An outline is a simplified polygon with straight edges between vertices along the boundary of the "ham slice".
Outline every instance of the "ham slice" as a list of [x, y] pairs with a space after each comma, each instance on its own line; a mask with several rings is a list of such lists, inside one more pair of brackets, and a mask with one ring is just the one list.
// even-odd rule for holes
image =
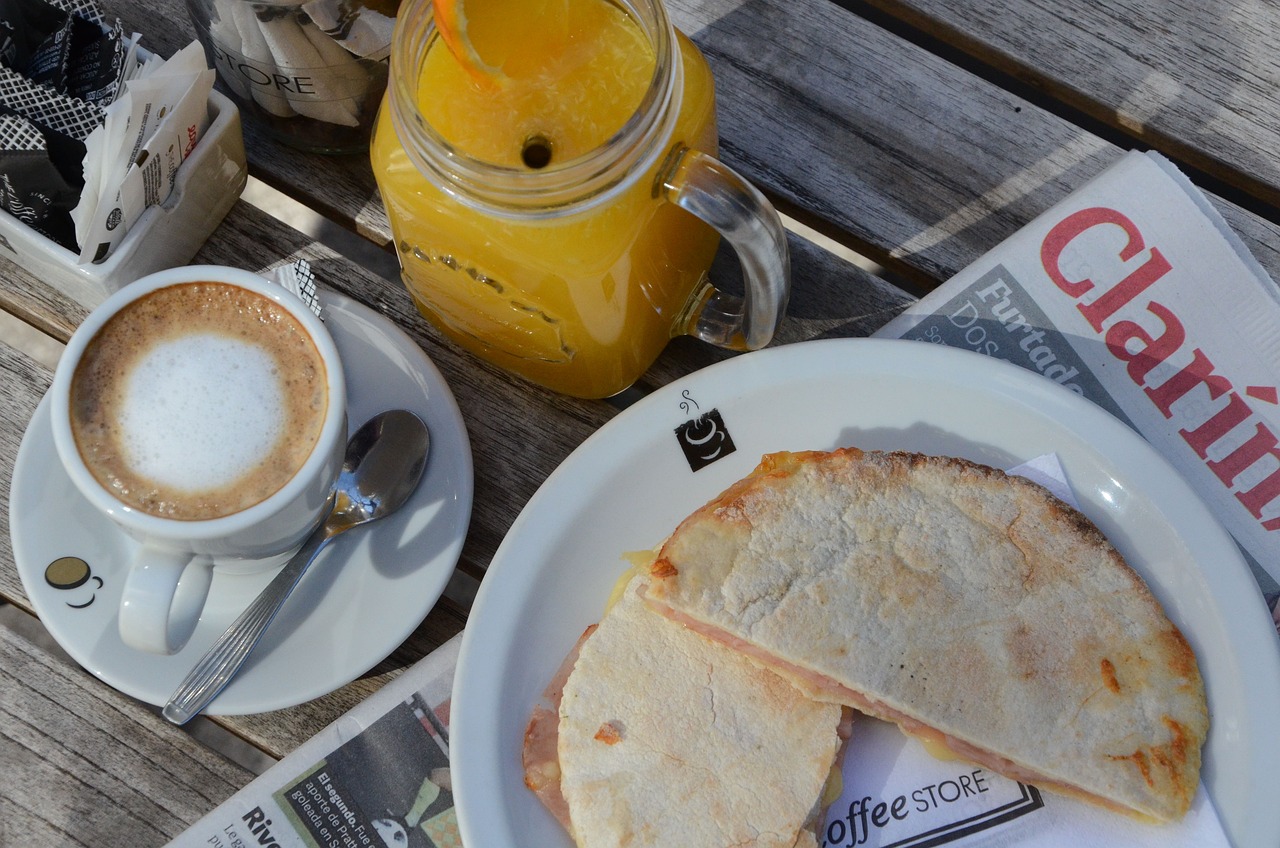
[[572, 833], [568, 805], [561, 790], [558, 745], [559, 709], [565, 685], [577, 660], [582, 645], [598, 626], [594, 624], [586, 628], [564, 660], [544, 691], [541, 702], [535, 706], [525, 733], [522, 756], [526, 785], [565, 829]]

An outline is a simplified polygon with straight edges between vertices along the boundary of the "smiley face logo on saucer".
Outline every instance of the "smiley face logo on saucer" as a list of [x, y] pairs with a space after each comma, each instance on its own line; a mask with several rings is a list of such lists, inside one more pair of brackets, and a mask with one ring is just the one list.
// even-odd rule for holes
[[[104, 586], [104, 580], [93, 574], [88, 564], [80, 558], [67, 556], [54, 560], [46, 569], [44, 574], [46, 582], [54, 589], [70, 591], [78, 590], [73, 598], [66, 601], [68, 606], [77, 609], [85, 608], [92, 604], [96, 598], [96, 591]], [[89, 584], [88, 588], [82, 588]]]

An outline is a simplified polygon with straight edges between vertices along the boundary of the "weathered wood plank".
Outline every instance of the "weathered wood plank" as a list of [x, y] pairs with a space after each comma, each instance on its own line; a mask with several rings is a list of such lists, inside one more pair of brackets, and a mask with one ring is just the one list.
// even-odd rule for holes
[[[1116, 146], [824, 0], [799, 0], [785, 4], [754, 0], [671, 0], [673, 15], [709, 57], [717, 76], [724, 158], [820, 230], [840, 233], [870, 256], [923, 285], [946, 279], [1116, 159], [1122, 151]], [[1212, 199], [1273, 275], [1280, 271], [1273, 255], [1280, 228], [1220, 198]]]
[[[883, 326], [915, 298], [881, 278], [830, 253], [808, 240], [792, 235], [788, 239], [793, 275], [793, 288], [786, 314], [770, 346], [818, 338], [866, 336]], [[687, 337], [675, 339], [641, 381], [642, 391], [659, 387], [701, 368], [728, 358], [736, 354]], [[739, 271], [735, 262], [722, 251], [711, 271], [714, 280], [736, 280]]]
[[86, 309], [60, 292], [50, 287], [43, 281], [33, 276], [20, 266], [5, 259], [0, 259], [0, 309], [10, 313], [52, 337], [64, 341], [87, 313]]
[[254, 774], [234, 764], [124, 696], [110, 690], [67, 661], [50, 654], [12, 629], [0, 626], [0, 797], [0, 845], [161, 845], [251, 780]]
[[956, 4], [945, 0], [869, 0], [873, 5], [937, 39], [1146, 145], [1160, 150], [1273, 205], [1280, 203], [1280, 165], [1273, 154], [1280, 144], [1280, 106], [1274, 95], [1280, 84], [1280, 7], [1267, 2], [1207, 3], [1190, 0], [1108, 0], [1102, 3], [1079, 0], [980, 0]]

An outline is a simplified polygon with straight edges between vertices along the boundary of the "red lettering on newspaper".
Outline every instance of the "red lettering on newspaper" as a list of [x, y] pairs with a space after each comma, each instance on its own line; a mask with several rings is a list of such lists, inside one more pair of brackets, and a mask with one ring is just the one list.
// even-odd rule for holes
[[[1276, 395], [1273, 387], [1248, 386], [1242, 396], [1228, 377], [1217, 372], [1209, 356], [1199, 348], [1184, 352], [1186, 329], [1171, 309], [1153, 300], [1146, 302], [1147, 318], [1153, 317], [1161, 328], [1155, 335], [1135, 320], [1111, 320], [1173, 268], [1156, 246], [1149, 248], [1136, 224], [1119, 210], [1093, 206], [1070, 214], [1049, 231], [1041, 246], [1041, 263], [1050, 278], [1060, 290], [1077, 301], [1078, 311], [1103, 340], [1111, 354], [1126, 365], [1127, 374], [1166, 419], [1188, 419], [1178, 433], [1217, 478], [1267, 531], [1280, 530], [1280, 516], [1263, 519], [1268, 506], [1280, 498], [1280, 440], [1252, 409], [1246, 396], [1268, 401]], [[1063, 271], [1063, 255], [1075, 239], [1095, 227], [1118, 226], [1127, 240], [1117, 253], [1121, 262], [1141, 261], [1137, 268], [1109, 287], [1101, 287], [1088, 277], [1072, 281]], [[1164, 363], [1179, 369], [1158, 385], [1148, 383], [1149, 374]], [[1253, 422], [1252, 433], [1241, 441], [1239, 429]], [[1202, 411], [1208, 401], [1215, 405], [1206, 419]], [[1185, 412], [1177, 403], [1187, 397], [1199, 402], [1185, 404]], [[1237, 434], [1232, 442], [1223, 441], [1234, 430]]]

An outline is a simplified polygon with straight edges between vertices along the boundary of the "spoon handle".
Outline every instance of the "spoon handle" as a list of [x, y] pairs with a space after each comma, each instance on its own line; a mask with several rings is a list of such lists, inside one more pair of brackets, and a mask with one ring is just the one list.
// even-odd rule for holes
[[179, 685], [162, 710], [163, 716], [174, 724], [183, 725], [206, 707], [221, 691], [240, 669], [310, 564], [332, 536], [323, 524], [311, 536], [251, 604], [221, 635]]

